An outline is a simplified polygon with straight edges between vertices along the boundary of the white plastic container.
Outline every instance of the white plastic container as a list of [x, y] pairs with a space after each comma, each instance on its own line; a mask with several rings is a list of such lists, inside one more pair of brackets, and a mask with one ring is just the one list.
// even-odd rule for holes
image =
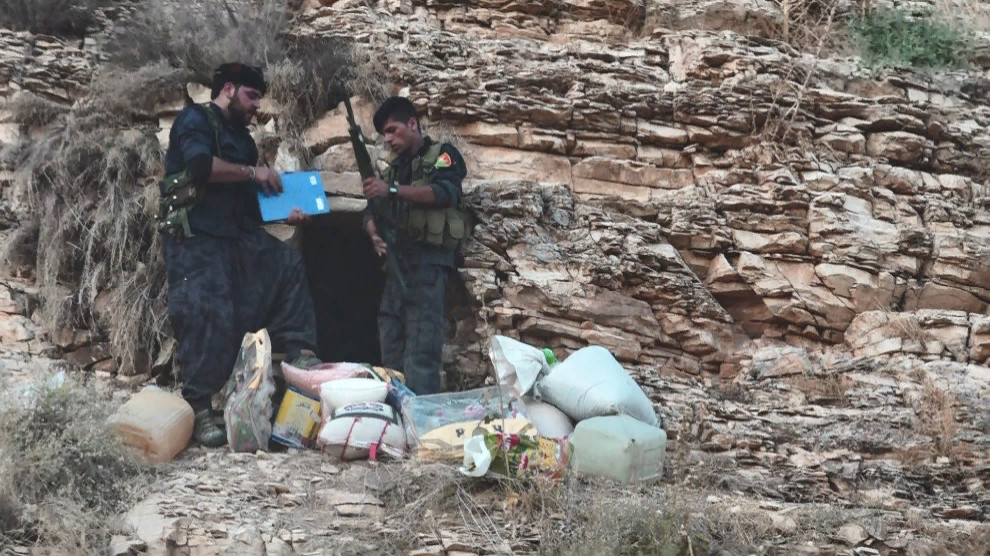
[[138, 460], [148, 463], [162, 463], [172, 459], [187, 446], [192, 435], [194, 424], [194, 412], [190, 405], [180, 396], [157, 389], [146, 389], [132, 396], [110, 419], [110, 425], [119, 435], [123, 444], [132, 448]]
[[662, 476], [667, 437], [664, 430], [646, 424], [628, 415], [615, 415], [589, 419], [579, 422], [569, 440], [573, 450], [570, 460], [570, 469], [579, 475], [610, 477], [623, 483], [657, 480]]
[[387, 386], [385, 382], [370, 378], [348, 378], [327, 382], [321, 385], [320, 392], [321, 411], [325, 419], [338, 409], [352, 404], [365, 403], [383, 403], [387, 395]]

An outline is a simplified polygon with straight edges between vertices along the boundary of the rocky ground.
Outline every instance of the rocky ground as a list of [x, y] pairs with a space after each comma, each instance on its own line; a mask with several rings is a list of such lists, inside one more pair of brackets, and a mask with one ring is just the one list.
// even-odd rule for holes
[[[471, 479], [457, 475], [456, 465], [416, 461], [343, 463], [316, 451], [246, 454], [190, 447], [174, 461], [155, 470], [137, 503], [113, 525], [113, 554], [442, 554], [599, 553], [606, 545], [641, 553], [644, 538], [677, 546], [686, 541], [729, 554], [976, 554], [989, 549], [990, 471], [984, 455], [990, 450], [990, 373], [985, 367], [949, 361], [925, 361], [911, 354], [854, 357], [847, 354], [811, 355], [796, 347], [758, 349], [733, 381], [661, 374], [651, 367], [632, 369], [655, 403], [670, 436], [664, 480], [652, 485], [623, 486], [568, 476], [557, 485], [536, 481]], [[46, 372], [46, 359], [30, 353], [32, 340], [4, 341], [2, 361], [6, 375], [28, 380]], [[117, 403], [123, 403], [133, 385], [118, 382]]]
[[[846, 48], [826, 51], [787, 41], [792, 3], [759, 0], [459, 2], [441, 0], [309, 1], [294, 23], [293, 33], [343, 38], [360, 46], [391, 93], [407, 94], [424, 112], [428, 130], [457, 142], [470, 166], [464, 202], [478, 218], [472, 238], [464, 245], [445, 358], [448, 384], [477, 385], [490, 374], [486, 342], [499, 332], [565, 354], [589, 343], [608, 347], [654, 400], [670, 437], [665, 478], [656, 485], [623, 487], [570, 477], [555, 486], [533, 481], [462, 478], [452, 466], [417, 462], [344, 464], [314, 452], [240, 454], [191, 448], [157, 471], [140, 500], [114, 528], [114, 554], [602, 553], [955, 554], [990, 554], [990, 391], [990, 193], [989, 28], [977, 29], [970, 68], [935, 72], [866, 71]], [[168, 365], [168, 353], [124, 358], [110, 352], [101, 315], [109, 292], [94, 296], [91, 329], [41, 330], [30, 264], [16, 268], [0, 287], [0, 370], [10, 385], [63, 365], [118, 387], [117, 402]], [[0, 98], [28, 90], [64, 108], [87, 87], [99, 63], [100, 41], [83, 44], [0, 29]], [[341, 109], [337, 107], [301, 133], [338, 208], [354, 212], [364, 208]], [[12, 167], [0, 159], [0, 240], [9, 241], [28, 209]], [[0, 145], [6, 153], [43, 130], [15, 122], [9, 107], [0, 107]], [[141, 117], [164, 137], [181, 102], [168, 102]], [[815, 28], [830, 49], [843, 42], [840, 25]], [[370, 99], [353, 98], [360, 122], [370, 132]], [[836, 17], [854, 13], [860, 3], [839, 1]], [[278, 119], [278, 108], [266, 103], [264, 117]], [[200, 100], [203, 85], [189, 84], [188, 93]], [[915, 10], [932, 2], [890, 3]]]

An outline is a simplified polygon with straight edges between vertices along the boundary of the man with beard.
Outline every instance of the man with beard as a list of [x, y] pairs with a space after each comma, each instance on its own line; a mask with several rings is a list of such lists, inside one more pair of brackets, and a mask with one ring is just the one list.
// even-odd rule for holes
[[[279, 194], [282, 188], [278, 174], [266, 166], [257, 166], [258, 150], [247, 126], [256, 115], [267, 87], [260, 69], [238, 63], [221, 64], [214, 74], [211, 104], [187, 106], [177, 117], [170, 133], [163, 185], [164, 210], [160, 206], [159, 227], [163, 232], [164, 259], [168, 270], [168, 315], [178, 344], [176, 355], [183, 384], [182, 394], [195, 411], [195, 439], [204, 446], [215, 447], [226, 443], [226, 434], [211, 414], [211, 397], [223, 387], [232, 372], [243, 335], [267, 327], [275, 351], [286, 351], [289, 362], [304, 368], [317, 363], [315, 313], [300, 254], [266, 232], [262, 227], [256, 193]], [[287, 222], [297, 226], [307, 218], [296, 209]], [[186, 184], [192, 189], [165, 189], [170, 182]]]
[[[439, 392], [445, 331], [444, 310], [444, 294], [448, 274], [454, 269], [456, 248], [467, 232], [467, 215], [461, 209], [462, 182], [466, 175], [465, 163], [457, 149], [448, 143], [437, 142], [422, 134], [416, 109], [408, 98], [392, 97], [383, 102], [374, 115], [373, 124], [396, 157], [382, 174], [382, 179], [371, 177], [363, 181], [363, 191], [370, 204], [364, 223], [376, 251], [381, 255], [393, 248], [398, 268], [388, 273], [379, 313], [379, 334], [383, 364], [404, 373], [412, 390], [418, 394], [430, 394]], [[376, 223], [388, 222], [390, 245], [384, 242]]]

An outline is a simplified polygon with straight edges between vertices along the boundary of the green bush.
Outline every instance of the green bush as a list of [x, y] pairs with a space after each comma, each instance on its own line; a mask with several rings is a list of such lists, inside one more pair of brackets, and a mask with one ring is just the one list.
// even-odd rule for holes
[[902, 10], [877, 10], [863, 15], [851, 21], [851, 29], [861, 52], [864, 62], [871, 67], [928, 68], [963, 67], [969, 60], [972, 46], [969, 32], [960, 25], [934, 16], [911, 17]]

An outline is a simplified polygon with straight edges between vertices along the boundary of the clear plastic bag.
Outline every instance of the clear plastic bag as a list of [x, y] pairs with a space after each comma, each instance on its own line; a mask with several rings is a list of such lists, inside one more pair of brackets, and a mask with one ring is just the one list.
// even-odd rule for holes
[[522, 402], [512, 395], [509, 389], [494, 386], [465, 391], [411, 397], [402, 403], [402, 413], [410, 445], [418, 445], [419, 439], [431, 431], [455, 423], [484, 423], [500, 419], [526, 419], [528, 415]]
[[267, 450], [272, 431], [271, 417], [273, 411], [272, 398], [275, 388], [271, 359], [270, 339], [266, 329], [257, 332], [245, 334], [232, 375], [225, 388], [225, 416], [226, 428], [230, 449], [235, 452], [252, 452], [260, 450]]

